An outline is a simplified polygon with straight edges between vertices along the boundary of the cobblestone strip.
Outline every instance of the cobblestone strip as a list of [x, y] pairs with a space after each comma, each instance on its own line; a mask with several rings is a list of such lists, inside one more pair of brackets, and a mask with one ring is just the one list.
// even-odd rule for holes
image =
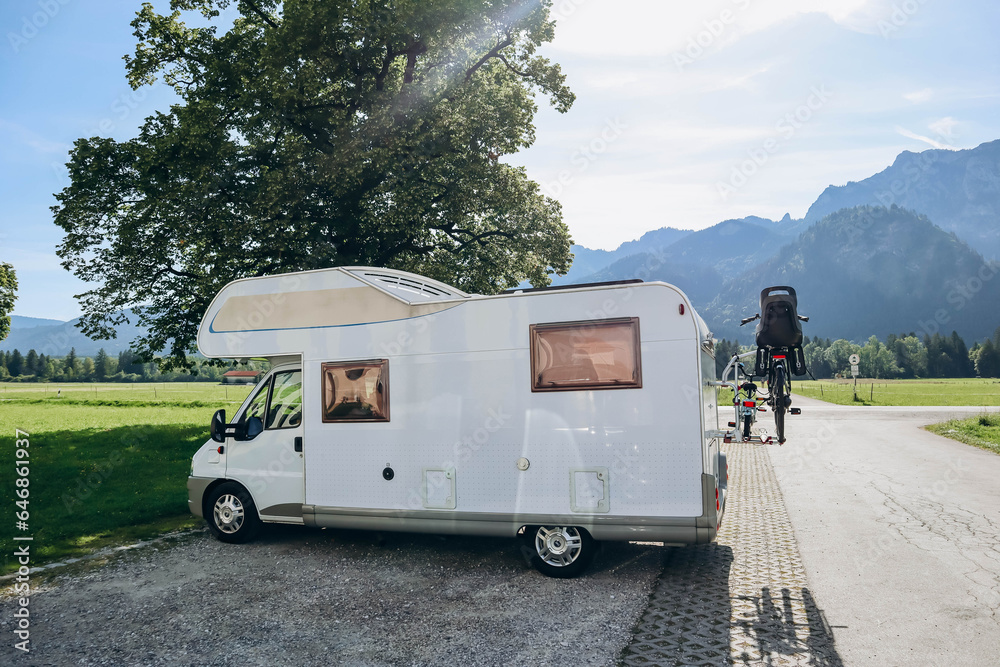
[[731, 443], [727, 451], [730, 474], [730, 490], [723, 526], [716, 543], [670, 550], [649, 604], [620, 660], [622, 665], [767, 665], [771, 666], [798, 665], [842, 667], [832, 636], [806, 584], [806, 580], [792, 529], [769, 457], [767, 444]]

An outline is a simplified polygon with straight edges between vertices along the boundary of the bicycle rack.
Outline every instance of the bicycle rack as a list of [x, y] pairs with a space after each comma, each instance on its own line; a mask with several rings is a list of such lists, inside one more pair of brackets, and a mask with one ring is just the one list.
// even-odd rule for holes
[[[736, 426], [733, 431], [716, 431], [708, 433], [709, 437], [721, 437], [724, 443], [739, 442], [760, 442], [764, 444], [770, 444], [773, 439], [769, 436], [753, 436], [746, 441], [743, 437], [740, 426], [740, 400], [734, 400], [734, 422], [727, 422]], [[739, 355], [734, 355], [722, 372], [722, 380], [706, 383], [710, 386], [731, 388], [734, 392], [734, 399], [739, 397], [738, 371], [736, 365], [740, 359], [755, 355], [755, 350]], [[731, 372], [733, 376], [733, 381], [727, 381]]]

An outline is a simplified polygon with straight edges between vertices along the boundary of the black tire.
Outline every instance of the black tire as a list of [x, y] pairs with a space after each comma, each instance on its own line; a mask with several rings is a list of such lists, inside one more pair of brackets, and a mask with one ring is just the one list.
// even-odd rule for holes
[[774, 385], [771, 389], [771, 395], [773, 399], [773, 408], [777, 439], [780, 445], [786, 441], [784, 433], [784, 419], [788, 401], [785, 394], [786, 390], [786, 384], [785, 371], [784, 367], [779, 365], [775, 368], [774, 381]]
[[547, 576], [557, 578], [571, 578], [577, 576], [585, 570], [595, 555], [597, 544], [585, 529], [572, 526], [530, 526], [525, 531], [523, 536], [530, 554], [530, 562], [538, 571]]
[[218, 540], [229, 543], [244, 543], [254, 538], [260, 530], [261, 524], [257, 509], [248, 491], [238, 483], [226, 482], [214, 488], [207, 499], [204, 512], [210, 531]]
[[748, 415], [744, 417], [743, 432], [743, 439], [748, 441], [751, 436], [751, 425], [752, 421], [750, 416]]

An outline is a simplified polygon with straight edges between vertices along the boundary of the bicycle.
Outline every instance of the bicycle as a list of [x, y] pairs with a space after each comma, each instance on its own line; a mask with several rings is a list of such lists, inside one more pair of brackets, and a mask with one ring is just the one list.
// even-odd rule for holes
[[788, 286], [775, 286], [763, 289], [760, 296], [760, 312], [751, 317], [742, 319], [740, 326], [759, 320], [755, 333], [757, 348], [754, 375], [766, 378], [768, 392], [765, 401], [774, 414], [775, 426], [778, 443], [782, 444], [786, 441], [784, 429], [785, 413], [800, 414], [800, 409], [791, 407], [791, 375], [787, 364], [790, 357], [794, 365], [794, 375], [805, 375], [806, 369], [802, 345], [802, 334], [800, 322], [808, 322], [809, 318], [797, 314], [797, 298], [794, 289]]
[[[734, 421], [728, 422], [729, 427], [737, 430], [731, 433], [725, 433], [724, 442], [732, 442], [734, 437], [738, 442], [747, 442], [753, 440], [752, 429], [758, 411], [767, 411], [758, 405], [763, 401], [757, 397], [758, 387], [753, 381], [754, 377], [746, 373], [745, 366], [740, 360], [755, 353], [751, 351], [742, 354], [738, 353], [734, 355], [722, 372], [720, 380], [715, 386], [728, 387], [733, 393]], [[759, 436], [760, 442], [767, 443], [771, 439]], [[728, 379], [732, 374], [732, 380]]]
[[[746, 381], [738, 385], [739, 391], [734, 399], [738, 405], [738, 413], [739, 422], [736, 426], [742, 426], [743, 436], [744, 441], [751, 439], [751, 427], [756, 420], [756, 416], [758, 409], [758, 402], [757, 395], [758, 387], [753, 381], [753, 376], [746, 376]], [[742, 363], [740, 365], [740, 371], [744, 371]], [[742, 396], [738, 393], [742, 391]]]

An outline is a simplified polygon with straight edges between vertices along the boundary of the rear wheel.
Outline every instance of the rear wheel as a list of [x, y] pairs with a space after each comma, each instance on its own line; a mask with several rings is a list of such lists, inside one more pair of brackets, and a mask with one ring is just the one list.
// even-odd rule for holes
[[788, 402], [786, 395], [786, 385], [785, 370], [783, 366], [779, 365], [775, 368], [774, 377], [774, 385], [770, 388], [772, 398], [776, 432], [779, 444], [785, 443], [784, 426], [784, 418]]
[[571, 526], [556, 527], [548, 526], [528, 527], [524, 534], [532, 553], [531, 562], [536, 569], [547, 576], [559, 578], [568, 578], [577, 576], [589, 565], [594, 555], [596, 543], [586, 530]]
[[743, 432], [743, 439], [748, 440], [751, 436], [751, 425], [752, 421], [751, 417], [748, 415], [744, 417]]

